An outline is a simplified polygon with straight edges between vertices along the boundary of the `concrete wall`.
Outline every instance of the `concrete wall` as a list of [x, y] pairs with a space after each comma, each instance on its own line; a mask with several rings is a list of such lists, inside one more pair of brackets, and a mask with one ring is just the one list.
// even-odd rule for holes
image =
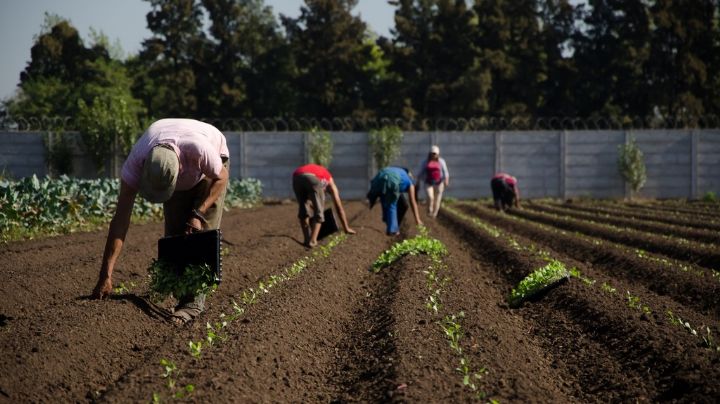
[[35, 175], [45, 176], [47, 172], [45, 164], [45, 155], [46, 151], [43, 141], [43, 135], [39, 133], [5, 132], [0, 132], [0, 172], [5, 176], [10, 176], [18, 178]]
[[[648, 179], [639, 196], [664, 198], [677, 197], [699, 197], [709, 191], [720, 193], [720, 130], [635, 130], [629, 131], [413, 132], [405, 132], [400, 154], [392, 164], [408, 167], [415, 173], [432, 144], [438, 144], [450, 170], [451, 182], [447, 195], [459, 198], [476, 198], [490, 195], [489, 180], [495, 171], [504, 171], [518, 177], [522, 197], [587, 197], [617, 198], [625, 196], [628, 190], [617, 171], [618, 146], [634, 136], [645, 157]], [[290, 175], [295, 168], [307, 161], [308, 134], [304, 132], [226, 132], [231, 155], [231, 177], [256, 177], [263, 182], [265, 195], [271, 197], [292, 197]], [[339, 132], [331, 134], [334, 143], [333, 158], [330, 168], [344, 198], [364, 198], [370, 180], [376, 172], [365, 132]], [[43, 177], [47, 172], [42, 133], [0, 132], [0, 168], [8, 176], [17, 178], [36, 174]], [[65, 133], [74, 149], [74, 175], [80, 177], [94, 177], [96, 173], [80, 148], [77, 134]], [[117, 173], [123, 158], [118, 158], [113, 172]]]

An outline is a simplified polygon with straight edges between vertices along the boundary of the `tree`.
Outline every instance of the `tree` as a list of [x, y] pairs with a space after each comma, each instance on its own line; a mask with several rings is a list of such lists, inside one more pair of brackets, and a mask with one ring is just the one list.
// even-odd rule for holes
[[299, 17], [294, 19], [283, 16], [282, 20], [298, 69], [298, 75], [294, 86], [298, 94], [298, 114], [315, 117], [335, 117], [348, 116], [363, 106], [363, 89], [361, 85], [367, 82], [367, 74], [362, 68], [369, 63], [371, 48], [364, 43], [366, 24], [350, 13], [358, 0], [306, 0]]
[[130, 63], [134, 73], [134, 83], [133, 90], [136, 96], [142, 100], [151, 116], [197, 116], [198, 105], [197, 82], [199, 77], [207, 77], [207, 62], [203, 63], [206, 50], [206, 39], [202, 29], [202, 9], [198, 0], [146, 0], [153, 6], [147, 17], [148, 27], [154, 36], [143, 41], [143, 47], [138, 58]]
[[287, 105], [292, 97], [287, 90], [292, 75], [294, 63], [289, 58], [285, 43], [280, 33], [271, 9], [265, 5], [263, 0], [201, 0], [210, 17], [211, 51], [207, 54], [211, 58], [209, 87], [202, 91], [208, 93], [208, 102], [204, 115], [226, 117], [230, 116], [265, 117], [289, 112]]
[[385, 126], [377, 130], [371, 130], [369, 133], [369, 142], [375, 163], [378, 170], [390, 165], [392, 161], [400, 152], [403, 136], [403, 132], [399, 127], [393, 126]]
[[[78, 100], [78, 111], [76, 119], [76, 125], [83, 140], [83, 148], [92, 159], [98, 171], [102, 173], [114, 152], [126, 156], [141, 132], [140, 117], [144, 115], [144, 109], [139, 101], [132, 96], [131, 89], [131, 81], [126, 72], [125, 68], [116, 61], [108, 61], [100, 60], [95, 62], [98, 71], [103, 72], [102, 80], [87, 85], [83, 90], [86, 96]], [[90, 103], [84, 100], [91, 99]]]
[[476, 0], [473, 9], [478, 17], [478, 30], [476, 44], [483, 58], [490, 66], [490, 72], [492, 79], [492, 87], [489, 94], [489, 110], [491, 114], [510, 117], [536, 115], [543, 103], [543, 99], [541, 89], [547, 79], [547, 56], [544, 47], [540, 24], [541, 19], [539, 2], [535, 0], [508, 1], [504, 0]]
[[416, 115], [423, 118], [465, 117], [487, 112], [486, 97], [490, 84], [485, 65], [480, 58], [474, 42], [477, 30], [477, 18], [464, 0], [397, 0], [390, 3], [396, 6], [392, 43], [384, 42], [384, 46], [392, 62], [391, 67], [399, 89], [394, 101], [394, 111], [406, 117]]
[[541, 92], [543, 100], [538, 115], [544, 117], [574, 117], [579, 115], [578, 104], [584, 98], [574, 90], [580, 85], [577, 66], [575, 62], [573, 44], [572, 40], [576, 33], [575, 23], [576, 19], [576, 9], [566, 0], [545, 0], [543, 5], [542, 12], [542, 36], [544, 51], [547, 56], [547, 79], [541, 86]]
[[8, 115], [13, 119], [36, 117], [74, 117], [78, 111], [77, 102], [83, 95], [83, 87], [96, 81], [101, 74], [97, 69], [96, 60], [108, 60], [107, 50], [101, 46], [85, 47], [77, 30], [66, 20], [55, 15], [45, 14], [45, 23], [41, 32], [36, 38], [31, 50], [31, 59], [21, 74], [17, 94], [5, 103]]
[[579, 105], [579, 115], [584, 116], [600, 116], [613, 118], [619, 121], [626, 121], [635, 116], [646, 116], [651, 110], [647, 97], [648, 85], [646, 78], [646, 68], [650, 53], [650, 22], [647, 6], [641, 1], [605, 0], [590, 0], [591, 10], [583, 12], [583, 21], [586, 29], [575, 36], [575, 59], [580, 74], [576, 95]]
[[329, 167], [332, 160], [333, 143], [331, 135], [328, 131], [323, 131], [313, 127], [309, 134], [309, 148], [310, 162], [314, 164], [318, 164], [325, 167]]
[[712, 87], [717, 83], [718, 72], [711, 69], [717, 67], [718, 37], [718, 3], [713, 0], [691, 0], [682, 2], [667, 0], [656, 0], [651, 7], [652, 22], [655, 28], [652, 34], [652, 49], [648, 64], [648, 70], [651, 83], [648, 96], [652, 103], [658, 107], [661, 114], [679, 119], [683, 124], [690, 125], [694, 124], [700, 116], [705, 115], [707, 106], [712, 108], [712, 98], [709, 94], [717, 94], [717, 89]]

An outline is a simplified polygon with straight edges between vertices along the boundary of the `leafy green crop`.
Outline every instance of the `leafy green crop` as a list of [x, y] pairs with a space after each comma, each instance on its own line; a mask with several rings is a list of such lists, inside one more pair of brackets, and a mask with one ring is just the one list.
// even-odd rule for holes
[[417, 255], [423, 253], [432, 256], [441, 256], [447, 254], [447, 249], [440, 241], [429, 237], [425, 235], [420, 235], [411, 239], [407, 239], [399, 243], [394, 244], [390, 249], [383, 252], [373, 264], [372, 271], [377, 272], [393, 263], [405, 255]]
[[569, 272], [562, 262], [553, 259], [546, 265], [535, 270], [520, 282], [517, 288], [512, 289], [509, 299], [509, 303], [511, 307], [517, 307], [526, 299], [538, 293], [549, 286], [569, 276]]
[[162, 261], [154, 260], [148, 270], [150, 277], [150, 288], [154, 301], [162, 300], [171, 295], [179, 299], [188, 296], [194, 296], [200, 294], [206, 294], [216, 289], [217, 285], [215, 278], [215, 273], [207, 264], [201, 265], [189, 265], [184, 268], [181, 274], [175, 271], [173, 267]]
[[[120, 185], [120, 180], [106, 178], [93, 180], [72, 178], [63, 175], [57, 178], [48, 178], [40, 179], [36, 176], [28, 177], [18, 181], [0, 181], [0, 240], [4, 241], [22, 239], [42, 233], [48, 235], [66, 233], [86, 226], [109, 222], [115, 211]], [[228, 187], [225, 203], [226, 208], [251, 206], [261, 200], [262, 184], [256, 179], [232, 180]], [[136, 198], [132, 214], [137, 218], [146, 219], [160, 219], [162, 215], [162, 205], [148, 202], [142, 198]]]

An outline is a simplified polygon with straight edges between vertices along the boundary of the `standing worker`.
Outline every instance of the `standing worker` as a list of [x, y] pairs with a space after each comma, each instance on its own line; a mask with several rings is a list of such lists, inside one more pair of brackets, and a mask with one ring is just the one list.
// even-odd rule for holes
[[304, 239], [303, 245], [311, 248], [317, 245], [317, 238], [324, 220], [325, 190], [331, 194], [334, 204], [344, 230], [348, 234], [355, 234], [354, 230], [349, 227], [338, 189], [330, 173], [325, 167], [315, 164], [308, 164], [297, 168], [293, 173], [293, 188], [299, 208], [298, 215]]
[[[98, 299], [108, 296], [112, 291], [112, 273], [124, 243], [130, 221], [135, 198], [138, 193], [148, 201], [163, 204], [165, 226], [164, 231], [165, 236], [187, 234], [197, 231], [219, 228], [227, 186], [229, 181], [229, 153], [225, 136], [213, 125], [190, 119], [162, 119], [153, 123], [134, 145], [122, 168], [120, 189], [116, 211], [110, 224], [98, 280], [91, 297]], [[205, 294], [194, 296], [177, 296], [179, 302], [173, 313], [174, 322], [181, 324], [190, 321], [204, 310]]]
[[503, 211], [513, 206], [520, 209], [520, 194], [516, 178], [506, 173], [501, 172], [496, 174], [491, 180], [491, 188], [493, 195], [495, 209]]
[[427, 158], [422, 162], [417, 176], [416, 187], [424, 180], [425, 188], [428, 198], [428, 215], [433, 218], [437, 217], [440, 207], [443, 193], [445, 188], [449, 186], [449, 173], [446, 162], [440, 155], [440, 147], [434, 144], [431, 148]]
[[418, 210], [416, 198], [416, 192], [411, 175], [406, 168], [394, 167], [387, 167], [380, 170], [376, 176], [371, 180], [370, 189], [367, 196], [371, 209], [373, 207], [377, 199], [380, 198], [382, 207], [382, 218], [386, 225], [386, 235], [399, 235], [398, 203], [407, 203], [405, 197], [402, 193], [407, 192], [410, 200], [409, 202], [417, 225], [422, 225]]

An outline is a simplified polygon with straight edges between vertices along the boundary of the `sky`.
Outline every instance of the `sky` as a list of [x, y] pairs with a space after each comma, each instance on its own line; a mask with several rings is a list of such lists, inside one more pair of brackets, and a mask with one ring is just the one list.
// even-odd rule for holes
[[[105, 34], [113, 44], [118, 41], [125, 53], [134, 55], [140, 50], [143, 39], [150, 37], [151, 33], [146, 27], [146, 15], [150, 10], [150, 2], [139, 0], [0, 0], [0, 99], [5, 99], [13, 95], [19, 80], [20, 74], [30, 59], [30, 51], [35, 36], [40, 32], [46, 11], [69, 20], [85, 41], [89, 38], [91, 27]], [[384, 36], [389, 36], [389, 31], [393, 25], [393, 7], [387, 4], [387, 0], [359, 0], [353, 14], [359, 14], [374, 32]], [[303, 0], [265, 0], [265, 4], [272, 7], [276, 16], [282, 14], [292, 17], [298, 16]]]

